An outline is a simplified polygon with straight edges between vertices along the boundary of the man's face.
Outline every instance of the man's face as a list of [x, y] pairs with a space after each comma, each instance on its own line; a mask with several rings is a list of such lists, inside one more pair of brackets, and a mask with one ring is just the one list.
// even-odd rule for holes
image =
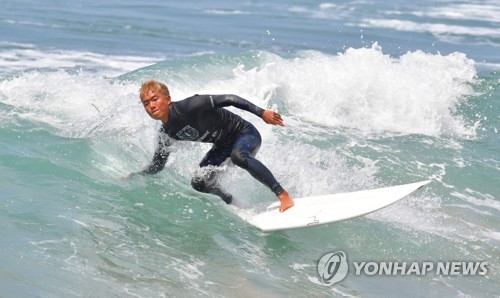
[[159, 91], [154, 92], [150, 90], [146, 92], [142, 100], [143, 105], [146, 111], [150, 117], [156, 120], [161, 120], [167, 123], [168, 117], [169, 106], [171, 101], [169, 96], [165, 96]]

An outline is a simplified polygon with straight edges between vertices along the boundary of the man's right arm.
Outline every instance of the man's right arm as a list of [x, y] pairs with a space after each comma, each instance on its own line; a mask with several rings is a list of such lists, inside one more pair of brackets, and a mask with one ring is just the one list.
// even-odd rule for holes
[[162, 147], [157, 149], [154, 155], [152, 162], [145, 168], [141, 171], [136, 173], [131, 174], [133, 175], [138, 175], [155, 174], [159, 172], [164, 168], [169, 156], [170, 152], [167, 151], [165, 147]]
[[129, 174], [126, 178], [130, 178], [130, 177], [138, 175], [142, 175], [155, 174], [159, 172], [164, 168], [170, 154], [168, 148], [171, 144], [170, 139], [167, 137], [165, 140], [166, 135], [162, 135], [160, 131], [160, 135], [158, 140], [158, 144], [151, 163], [145, 168], [141, 171]]

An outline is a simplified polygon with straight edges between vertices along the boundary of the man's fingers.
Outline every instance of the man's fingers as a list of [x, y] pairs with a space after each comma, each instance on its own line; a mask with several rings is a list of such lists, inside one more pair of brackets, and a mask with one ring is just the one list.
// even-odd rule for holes
[[278, 113], [271, 110], [266, 110], [263, 117], [264, 121], [269, 124], [276, 125], [285, 126], [283, 122], [282, 116]]
[[279, 114], [275, 112], [274, 113], [273, 117], [275, 121], [275, 124], [282, 126], [284, 126], [282, 116]]

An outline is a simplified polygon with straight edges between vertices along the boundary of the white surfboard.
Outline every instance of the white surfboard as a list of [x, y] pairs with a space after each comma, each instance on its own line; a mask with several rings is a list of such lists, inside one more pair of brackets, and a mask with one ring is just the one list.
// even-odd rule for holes
[[276, 202], [267, 207], [265, 212], [246, 218], [245, 220], [264, 231], [272, 231], [289, 229], [321, 225], [353, 218], [370, 213], [385, 207], [401, 199], [430, 182], [430, 180], [415, 183], [383, 188], [345, 193], [307, 197], [294, 199], [295, 206], [282, 213], [278, 212], [280, 203]]

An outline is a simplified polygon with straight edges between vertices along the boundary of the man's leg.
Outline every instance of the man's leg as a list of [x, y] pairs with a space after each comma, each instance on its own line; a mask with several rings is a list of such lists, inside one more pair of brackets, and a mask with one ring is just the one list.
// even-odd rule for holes
[[235, 141], [231, 153], [231, 159], [233, 163], [249, 172], [253, 177], [273, 191], [277, 196], [283, 192], [284, 190], [267, 167], [254, 157], [256, 156], [261, 144], [261, 138], [260, 134], [254, 126], [248, 126]]
[[196, 172], [192, 179], [191, 183], [193, 188], [198, 191], [205, 193], [213, 194], [219, 196], [222, 200], [228, 204], [232, 203], [232, 195], [226, 192], [218, 182], [218, 171], [217, 167], [225, 161], [229, 156], [230, 152], [230, 148], [218, 148], [214, 146], [205, 156], [200, 163], [200, 169], [196, 171]]
[[255, 158], [261, 144], [261, 137], [259, 132], [253, 125], [248, 125], [235, 141], [231, 153], [231, 159], [233, 163], [240, 167], [245, 169], [257, 180], [272, 190], [281, 202], [280, 213], [292, 207], [294, 204], [293, 200], [289, 196], [289, 195], [281, 186], [267, 167], [263, 165], [260, 161]]

